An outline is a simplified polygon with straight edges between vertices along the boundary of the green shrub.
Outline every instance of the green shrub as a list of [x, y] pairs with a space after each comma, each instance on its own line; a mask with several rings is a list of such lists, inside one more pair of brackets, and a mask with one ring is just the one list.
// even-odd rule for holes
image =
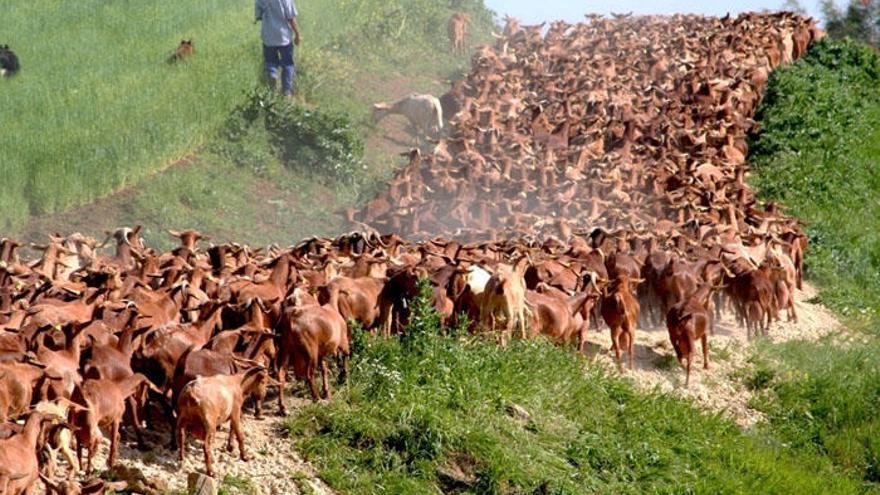
[[303, 106], [292, 102], [269, 90], [261, 88], [253, 91], [245, 103], [238, 107], [228, 121], [225, 130], [225, 139], [218, 142], [218, 149], [229, 158], [241, 164], [261, 163], [258, 156], [248, 152], [247, 146], [255, 142], [254, 135], [264, 134], [265, 139], [257, 139], [256, 143], [267, 144], [272, 153], [288, 167], [349, 185], [356, 185], [363, 172], [364, 144], [346, 115]]

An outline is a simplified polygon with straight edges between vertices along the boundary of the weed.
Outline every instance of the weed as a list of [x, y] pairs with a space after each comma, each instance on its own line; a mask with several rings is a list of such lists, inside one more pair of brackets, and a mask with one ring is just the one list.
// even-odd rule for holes
[[250, 493], [253, 488], [253, 482], [248, 478], [228, 474], [224, 476], [222, 483], [223, 488], [228, 489], [232, 489], [240, 493]]
[[664, 354], [657, 357], [654, 361], [653, 365], [660, 370], [667, 371], [678, 369], [680, 369], [680, 365], [677, 359], [674, 355], [668, 354]]

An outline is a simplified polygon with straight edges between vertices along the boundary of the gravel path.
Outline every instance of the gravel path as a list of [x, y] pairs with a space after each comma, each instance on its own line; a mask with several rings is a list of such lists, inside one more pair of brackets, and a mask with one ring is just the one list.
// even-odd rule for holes
[[[678, 365], [665, 326], [649, 330], [637, 330], [635, 370], [626, 372], [641, 389], [648, 390], [657, 389], [694, 400], [700, 405], [710, 410], [725, 412], [742, 427], [749, 427], [762, 419], [762, 414], [747, 406], [753, 394], [733, 377], [735, 372], [746, 367], [749, 354], [749, 344], [745, 328], [739, 326], [729, 314], [718, 323], [715, 334], [709, 336], [709, 352], [710, 370], [703, 370], [701, 348], [698, 344], [696, 364], [692, 369], [691, 382], [688, 388], [684, 387], [685, 374]], [[833, 313], [823, 306], [807, 302], [815, 296], [817, 290], [805, 284], [804, 291], [797, 294], [797, 309], [799, 320], [797, 324], [784, 321], [774, 323], [767, 338], [775, 343], [798, 339], [815, 340], [842, 327]], [[612, 370], [616, 370], [613, 354], [609, 353], [611, 342], [608, 328], [604, 326], [601, 332], [591, 332], [589, 340], [597, 362]]]

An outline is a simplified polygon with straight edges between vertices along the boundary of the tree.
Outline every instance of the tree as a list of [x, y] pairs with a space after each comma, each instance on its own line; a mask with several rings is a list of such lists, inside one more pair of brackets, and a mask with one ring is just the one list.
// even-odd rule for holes
[[839, 8], [833, 0], [822, 0], [820, 5], [825, 22], [825, 28], [830, 37], [837, 38], [844, 38], [848, 37], [875, 47], [880, 46], [880, 0], [850, 0], [848, 5], [844, 8]]
[[785, 0], [781, 8], [781, 10], [795, 13], [801, 15], [807, 15], [807, 11], [803, 5], [797, 0]]

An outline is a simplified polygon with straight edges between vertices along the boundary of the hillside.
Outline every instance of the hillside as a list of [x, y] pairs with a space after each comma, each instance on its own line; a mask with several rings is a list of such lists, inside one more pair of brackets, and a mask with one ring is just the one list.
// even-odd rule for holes
[[[96, 172], [58, 161], [60, 197], [23, 195], [29, 212], [0, 217], [24, 239], [44, 242], [48, 233], [82, 231], [102, 240], [104, 230], [143, 222], [146, 250], [132, 231], [120, 230], [97, 255], [79, 245], [63, 261], [91, 266], [71, 276], [46, 253], [39, 264], [20, 263], [0, 238], [0, 333], [0, 354], [32, 363], [74, 342], [88, 356], [99, 343], [138, 334], [132, 369], [159, 384], [155, 358], [162, 350], [220, 346], [234, 333], [234, 356], [258, 359], [258, 342], [286, 345], [309, 330], [286, 325], [310, 309], [309, 294], [330, 301], [323, 309], [344, 315], [336, 341], [350, 336], [351, 374], [329, 384], [334, 398], [312, 402], [305, 384], [287, 374], [287, 417], [277, 415], [273, 389], [263, 419], [244, 418], [250, 463], [222, 449], [223, 431], [216, 442], [218, 479], [225, 494], [311, 493], [494, 494], [671, 493], [880, 494], [880, 340], [875, 313], [880, 297], [875, 225], [880, 192], [876, 171], [880, 128], [880, 54], [851, 42], [819, 40], [813, 21], [789, 14], [750, 14], [722, 19], [697, 16], [592, 18], [583, 25], [511, 29], [509, 37], [477, 54], [455, 95], [463, 107], [432, 155], [398, 157], [414, 140], [398, 119], [375, 126], [369, 122], [369, 103], [414, 91], [441, 92], [446, 78], [464, 73], [469, 62], [444, 50], [446, 8], [428, 0], [303, 4], [308, 13], [299, 100], [284, 102], [255, 86], [253, 73], [204, 115], [183, 141], [159, 137], [179, 109], [169, 100], [155, 132], [130, 151], [124, 137], [139, 130], [135, 112], [116, 116], [121, 141], [63, 133], [43, 151], [56, 153], [83, 140], [115, 153], [171, 154], [127, 179], [92, 184]], [[146, 450], [138, 450], [125, 426], [119, 462], [174, 491], [204, 466], [199, 443], [191, 441], [182, 467], [170, 449], [161, 400], [151, 397]], [[508, 295], [520, 278], [530, 339], [506, 338], [470, 285], [479, 269], [498, 284], [479, 296]], [[681, 346], [666, 326], [685, 301], [693, 322], [705, 308], [711, 367], [691, 341], [693, 375], [685, 386]], [[608, 330], [618, 316], [632, 326], [631, 371], [614, 355]], [[212, 51], [202, 48], [192, 62], [168, 69], [181, 78], [206, 76]], [[476, 16], [474, 40], [490, 36], [489, 15], [478, 2], [451, 2]], [[200, 229], [213, 239], [189, 246], [164, 232], [173, 227]], [[62, 307], [93, 304], [89, 322], [65, 321]], [[796, 290], [795, 253], [808, 240], [803, 290]], [[345, 207], [359, 207], [357, 231], [340, 237]], [[158, 325], [151, 298], [167, 295], [172, 315]], [[378, 334], [385, 310], [397, 335], [387, 338], [363, 330], [366, 319]], [[19, 185], [42, 182], [37, 167], [21, 170]], [[693, 277], [690, 295], [675, 294], [666, 286]], [[110, 119], [81, 112], [98, 129], [113, 129]], [[785, 293], [800, 316], [796, 323], [785, 316]], [[32, 79], [11, 79], [12, 95]], [[98, 466], [106, 461], [107, 445], [101, 445]], [[98, 324], [79, 340], [84, 323]], [[38, 145], [22, 147], [35, 160]], [[273, 365], [259, 374], [280, 377]], [[39, 135], [16, 127], [18, 137]], [[255, 37], [250, 24], [238, 34]]]
[[[249, 6], [220, 0], [197, 7], [162, 1], [138, 7], [137, 15], [122, 15], [123, 7], [83, 1], [63, 19], [31, 4], [16, 3], [8, 15], [50, 27], [74, 49], [65, 65], [37, 55], [46, 52], [53, 39], [32, 35], [27, 23], [15, 23], [7, 41], [18, 50], [25, 70], [17, 77], [4, 82], [0, 99], [0, 121], [8, 123], [0, 140], [2, 167], [7, 174], [0, 195], [0, 229], [36, 239], [41, 231], [78, 229], [96, 236], [110, 225], [145, 223], [153, 235], [173, 225], [194, 227], [254, 242], [286, 242], [312, 234], [338, 232], [339, 222], [330, 210], [355, 204], [361, 189], [384, 177], [395, 164], [386, 157], [412, 144], [405, 130], [393, 121], [376, 130], [367, 119], [371, 102], [398, 98], [412, 91], [440, 93], [467, 62], [448, 53], [445, 26], [451, 9], [433, 1], [395, 2], [363, 0], [342, 5], [324, 1], [303, 2], [299, 12], [307, 41], [297, 53], [299, 105], [345, 114], [362, 141], [378, 136], [366, 156], [367, 170], [354, 187], [343, 187], [301, 169], [292, 171], [264, 148], [266, 136], [253, 132], [236, 150], [224, 145], [224, 126], [260, 83], [259, 37]], [[488, 39], [492, 16], [478, 1], [459, 4], [474, 17], [469, 43]], [[197, 52], [191, 60], [171, 67], [164, 62], [181, 38], [194, 38]], [[243, 200], [236, 204], [222, 204], [194, 191], [214, 191], [215, 199], [264, 195], [272, 204]], [[318, 212], [307, 197], [331, 198]], [[316, 218], [301, 227], [289, 217]], [[107, 22], [89, 23], [86, 16], [94, 16]], [[387, 130], [396, 141], [381, 139]], [[149, 24], [135, 19], [153, 18]]]

